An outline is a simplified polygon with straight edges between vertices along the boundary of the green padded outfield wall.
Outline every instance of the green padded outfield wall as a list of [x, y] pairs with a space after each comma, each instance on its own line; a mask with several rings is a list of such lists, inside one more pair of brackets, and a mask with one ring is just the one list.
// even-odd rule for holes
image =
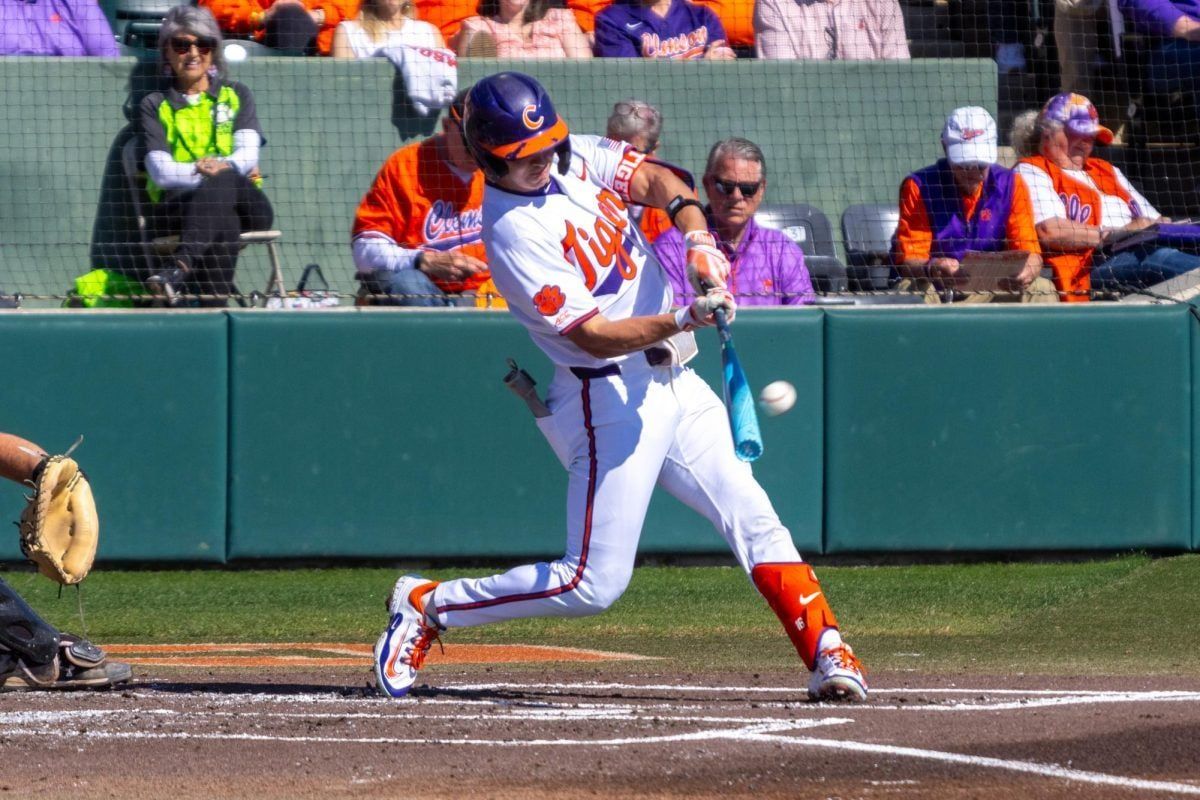
[[[0, 340], [11, 380], [2, 400], [3, 428], [62, 451], [80, 432], [87, 437], [79, 457], [93, 478], [104, 523], [102, 558], [122, 560], [202, 560], [343, 557], [518, 557], [555, 555], [561, 547], [565, 477], [521, 403], [501, 386], [505, 356], [516, 357], [546, 386], [550, 369], [513, 320], [498, 311], [343, 312], [0, 313]], [[1176, 550], [1196, 546], [1195, 416], [1200, 364], [1193, 342], [1200, 324], [1182, 307], [1096, 307], [1085, 308], [745, 310], [736, 324], [739, 349], [754, 385], [787, 378], [800, 388], [799, 403], [790, 414], [762, 421], [767, 452], [754, 467], [803, 553], [1153, 549]], [[659, 492], [641, 540], [644, 553], [727, 553], [725, 545], [700, 517]], [[720, 373], [715, 336], [706, 331], [696, 369], [712, 383]], [[21, 506], [18, 486], [0, 487], [0, 504], [13, 519]], [[14, 537], [0, 544], [0, 558], [18, 558]]]
[[[990, 60], [835, 63], [760, 61], [666, 63], [616, 59], [583, 61], [509, 62], [462, 60], [461, 85], [502, 68], [521, 68], [543, 79], [575, 132], [600, 133], [613, 102], [633, 94], [661, 105], [665, 116], [662, 156], [692, 170], [701, 170], [710, 144], [729, 135], [746, 135], [764, 147], [770, 166], [768, 202], [805, 202], [823, 209], [837, 229], [841, 212], [849, 203], [893, 202], [902, 176], [940, 155], [938, 137], [946, 112], [959, 105], [995, 106], [995, 66]], [[0, 134], [6, 143], [0, 157], [0, 290], [60, 296], [92, 263], [113, 267], [128, 251], [130, 218], [116, 158], [127, 131], [123, 104], [136, 102], [149, 83], [131, 80], [134, 60], [0, 58], [0, 102], [14, 111], [0, 119]], [[395, 70], [384, 60], [334, 62], [328, 59], [259, 59], [237, 64], [233, 74], [254, 90], [268, 143], [260, 161], [275, 209], [288, 283], [293, 285], [305, 263], [320, 262], [334, 287], [354, 289], [348, 240], [355, 207], [385, 158], [405, 141], [432, 130], [435, 119], [417, 117], [396, 90]], [[264, 287], [267, 270], [264, 248], [251, 248], [242, 255], [238, 281], [244, 291]]]
[[[352, 315], [263, 313], [231, 314], [230, 557], [508, 557], [558, 554], [564, 538], [566, 476], [524, 405], [501, 384], [510, 355], [535, 376], [544, 392], [553, 371], [508, 314], [447, 311], [399, 313], [384, 311]], [[821, 318], [818, 311], [748, 315], [739, 324], [739, 340], [746, 353], [746, 368], [791, 380], [803, 389], [794, 413], [763, 425], [772, 442], [756, 469], [801, 548], [813, 552], [821, 546]], [[724, 544], [706, 520], [660, 491], [644, 526], [642, 552], [680, 554], [724, 551]], [[708, 335], [698, 369], [715, 383], [721, 366], [714, 336]]]
[[1086, 308], [982, 308], [955, 310], [896, 309], [873, 313], [831, 311], [826, 314], [826, 544], [828, 553], [903, 549], [928, 551], [1121, 549], [1149, 547], [1185, 549], [1191, 545], [1193, 503], [1192, 454], [1192, 319], [1184, 307], [1094, 307]]
[[[91, 479], [101, 519], [100, 559], [218, 561], [225, 560], [228, 390], [227, 383], [227, 321], [222, 314], [29, 314], [20, 312], [0, 315], [0, 359], [8, 375], [0, 400], [0, 429], [32, 440], [54, 453], [64, 452], [80, 434], [86, 438], [75, 455]], [[0, 480], [0, 520], [15, 519], [22, 505], [22, 487]], [[20, 559], [15, 530], [4, 523], [5, 533], [0, 536], [0, 559]]]

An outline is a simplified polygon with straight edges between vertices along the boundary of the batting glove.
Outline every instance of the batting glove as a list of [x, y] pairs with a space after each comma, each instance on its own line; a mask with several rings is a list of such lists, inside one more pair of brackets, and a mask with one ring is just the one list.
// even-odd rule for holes
[[736, 302], [732, 294], [724, 288], [712, 288], [705, 294], [696, 298], [690, 306], [678, 309], [675, 315], [676, 324], [679, 329], [685, 332], [717, 324], [715, 314], [718, 310], [724, 310], [727, 323], [732, 323], [736, 314]]
[[688, 280], [699, 296], [712, 287], [726, 288], [730, 269], [729, 261], [719, 248], [713, 235], [707, 231], [692, 231], [684, 235], [686, 247], [686, 269]]

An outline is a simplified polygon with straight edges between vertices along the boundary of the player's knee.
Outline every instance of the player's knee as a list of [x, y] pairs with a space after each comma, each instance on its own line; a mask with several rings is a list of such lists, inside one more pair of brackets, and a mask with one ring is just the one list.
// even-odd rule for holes
[[586, 614], [598, 614], [608, 609], [623, 595], [632, 575], [632, 569], [610, 569], [587, 570], [577, 589], [581, 613]]
[[30, 664], [39, 665], [48, 663], [53, 660], [59, 645], [59, 633], [37, 615], [11, 587], [0, 580], [0, 647]]

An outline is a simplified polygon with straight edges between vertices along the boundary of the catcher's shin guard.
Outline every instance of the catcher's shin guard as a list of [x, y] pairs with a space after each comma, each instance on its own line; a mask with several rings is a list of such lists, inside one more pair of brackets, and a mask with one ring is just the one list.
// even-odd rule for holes
[[40, 666], [52, 663], [59, 649], [60, 635], [58, 631], [40, 618], [26, 602], [4, 581], [0, 579], [0, 647], [12, 653], [20, 660], [31, 666]]
[[810, 566], [806, 562], [761, 564], [754, 567], [751, 573], [752, 580], [780, 620], [799, 655], [809, 670], [815, 669], [818, 643], [822, 632], [828, 628], [837, 628], [837, 621]]

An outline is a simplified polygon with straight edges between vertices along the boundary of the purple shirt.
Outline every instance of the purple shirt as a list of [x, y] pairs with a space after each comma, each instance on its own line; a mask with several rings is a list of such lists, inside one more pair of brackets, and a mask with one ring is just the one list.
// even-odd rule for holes
[[112, 30], [104, 14], [95, 0], [36, 0], [32, 3], [21, 0], [0, 0], [0, 55], [57, 56], [90, 56], [117, 57], [119, 52]]
[[1179, 19], [1186, 15], [1200, 22], [1200, 0], [1119, 0], [1118, 5], [1124, 15], [1139, 32], [1168, 37], [1172, 36], [1172, 29]]
[[704, 57], [709, 47], [717, 43], [726, 44], [726, 33], [716, 14], [708, 8], [683, 0], [673, 0], [665, 17], [661, 17], [636, 0], [623, 0], [604, 9], [596, 16], [594, 53], [598, 57], [614, 57], [672, 59], [692, 59]]
[[[806, 305], [812, 303], [815, 297], [801, 248], [780, 231], [760, 226], [752, 219], [748, 224], [738, 247], [731, 253], [728, 247], [722, 246], [732, 265], [729, 286], [740, 306]], [[672, 227], [660, 235], [654, 245], [655, 253], [667, 274], [675, 295], [675, 302], [680, 305], [689, 304], [696, 296], [686, 278], [686, 250], [682, 232]]]

